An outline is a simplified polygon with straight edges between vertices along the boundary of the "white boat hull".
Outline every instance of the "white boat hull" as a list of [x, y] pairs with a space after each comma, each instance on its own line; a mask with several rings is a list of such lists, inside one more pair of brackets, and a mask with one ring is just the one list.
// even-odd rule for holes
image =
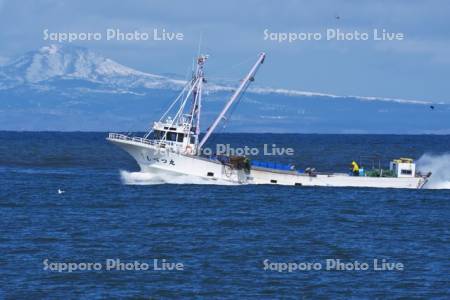
[[289, 173], [280, 172], [257, 169], [252, 169], [253, 183], [258, 184], [276, 184], [287, 185], [310, 186], [348, 187], [364, 187], [387, 188], [397, 188], [418, 189], [422, 188], [426, 181], [425, 179], [417, 177], [406, 178], [386, 177], [349, 176], [348, 174], [330, 173], [332, 174], [321, 174], [321, 173], [313, 175]]
[[217, 161], [203, 158], [197, 156], [162, 150], [155, 145], [145, 144], [139, 141], [108, 138], [108, 140], [128, 152], [136, 161], [140, 167], [142, 172], [153, 173], [157, 171], [163, 171], [171, 173], [193, 176], [215, 181], [223, 181], [238, 184], [271, 184], [297, 186], [317, 186], [340, 187], [358, 187], [391, 188], [418, 189], [422, 188], [427, 182], [427, 178], [421, 177], [410, 177], [406, 178], [390, 177], [380, 177], [350, 176], [347, 174], [336, 173], [324, 174], [320, 173], [311, 175], [300, 173], [293, 171], [281, 171], [256, 167], [251, 169], [250, 173], [240, 170], [233, 169]]
[[219, 162], [206, 159], [196, 156], [162, 150], [152, 145], [142, 145], [141, 143], [132, 141], [116, 140], [108, 138], [108, 140], [117, 145], [129, 153], [137, 162], [142, 172], [152, 172], [156, 169], [171, 172], [177, 174], [190, 175], [213, 180], [222, 180], [234, 183], [243, 184], [247, 183], [247, 174], [241, 170], [233, 170], [228, 166], [224, 165]]

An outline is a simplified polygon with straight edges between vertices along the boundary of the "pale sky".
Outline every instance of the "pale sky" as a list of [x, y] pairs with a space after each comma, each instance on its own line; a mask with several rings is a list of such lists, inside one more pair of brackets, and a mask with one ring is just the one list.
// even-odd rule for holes
[[[344, 95], [374, 96], [450, 102], [450, 1], [444, 0], [424, 1], [410, 0], [388, 1], [243, 1], [156, 1], [152, 0], [122, 1], [8, 0], [0, 0], [0, 65], [12, 58], [50, 43], [43, 40], [43, 30], [47, 29], [51, 32], [105, 32], [107, 28], [117, 28], [122, 31], [152, 32], [154, 28], [184, 34], [183, 41], [96, 41], [76, 42], [72, 44], [86, 47], [123, 64], [145, 72], [160, 74], [166, 73], [185, 74], [197, 50], [202, 35], [202, 51], [210, 55], [207, 71], [211, 78], [238, 79], [261, 51], [267, 52], [267, 60], [263, 70], [258, 75], [258, 85]], [[344, 32], [369, 33], [369, 41], [339, 41], [333, 40], [282, 42], [264, 40], [264, 31], [291, 33], [325, 33], [327, 29], [338, 29]], [[405, 38], [401, 41], [373, 41], [373, 29], [404, 34]]]

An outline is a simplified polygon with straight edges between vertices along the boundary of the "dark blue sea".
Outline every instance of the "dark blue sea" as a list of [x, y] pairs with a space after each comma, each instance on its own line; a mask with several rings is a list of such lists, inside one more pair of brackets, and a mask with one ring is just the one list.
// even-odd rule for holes
[[[415, 136], [385, 135], [223, 134], [215, 136], [210, 142], [261, 147], [264, 143], [294, 148], [295, 156], [258, 157], [259, 160], [296, 164], [297, 168], [315, 167], [319, 171], [347, 172], [351, 161], [360, 157], [380, 155], [384, 166], [393, 158], [409, 156], [418, 160], [420, 168], [433, 171], [434, 180], [429, 189], [421, 190], [263, 186], [231, 186], [153, 182], [138, 174], [138, 167], [131, 157], [105, 140], [106, 133], [58, 133], [0, 132], [0, 299], [113, 299], [117, 298], [176, 299], [204, 298], [253, 299], [311, 299], [322, 298], [337, 299], [392, 298], [415, 299], [450, 299], [450, 158], [450, 136], [419, 135]], [[392, 270], [374, 270], [374, 259], [396, 268]], [[159, 270], [164, 260], [170, 267], [177, 263], [182, 270]], [[327, 263], [340, 261], [345, 269], [328, 268]], [[352, 270], [359, 262], [369, 265], [367, 270]], [[301, 269], [308, 264], [316, 269], [291, 270], [295, 266]], [[107, 261], [116, 263], [117, 267], [107, 268]], [[149, 268], [137, 270], [135, 262]], [[87, 269], [88, 263], [95, 264], [98, 269]], [[69, 264], [77, 270], [67, 271]], [[282, 268], [289, 265], [290, 271]]]

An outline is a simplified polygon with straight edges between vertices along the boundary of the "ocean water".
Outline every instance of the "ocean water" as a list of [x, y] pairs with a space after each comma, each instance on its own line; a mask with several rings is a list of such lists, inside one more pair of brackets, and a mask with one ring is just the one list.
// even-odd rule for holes
[[[433, 172], [432, 184], [425, 190], [206, 185], [192, 178], [185, 178], [174, 184], [166, 184], [171, 178], [157, 178], [138, 172], [138, 167], [126, 153], [105, 141], [106, 133], [56, 133], [0, 132], [0, 299], [61, 298], [88, 299], [117, 298], [227, 298], [231, 299], [316, 298], [406, 298], [450, 298], [450, 154], [450, 136], [342, 135], [324, 135], [222, 134], [215, 137], [210, 143], [228, 143], [233, 146], [255, 146], [261, 148], [264, 143], [293, 148], [296, 155], [283, 157], [257, 157], [261, 160], [296, 164], [298, 168], [314, 167], [319, 170], [347, 172], [350, 161], [361, 156], [383, 155], [383, 166], [392, 158], [407, 156], [417, 158], [421, 170]], [[79, 268], [88, 262], [100, 264], [100, 270], [61, 270], [70, 263]], [[164, 262], [182, 264], [183, 270], [154, 270], [155, 258], [160, 268]], [[397, 270], [373, 270], [374, 259], [396, 265]], [[108, 271], [106, 261], [128, 263], [129, 270], [112, 267]], [[344, 269], [327, 268], [327, 261], [344, 263]], [[150, 264], [149, 270], [137, 270], [134, 261]], [[368, 270], [353, 270], [358, 263], [367, 263]], [[299, 268], [314, 264], [315, 269], [293, 270], [294, 264]], [[282, 270], [289, 265], [292, 271]]]

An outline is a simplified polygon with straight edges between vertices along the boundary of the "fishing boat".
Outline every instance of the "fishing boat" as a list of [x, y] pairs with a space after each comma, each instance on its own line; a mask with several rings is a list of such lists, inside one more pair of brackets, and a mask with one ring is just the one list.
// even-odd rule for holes
[[204, 71], [208, 55], [199, 55], [191, 78], [160, 119], [154, 123], [150, 131], [139, 137], [116, 133], [109, 133], [107, 140], [129, 153], [137, 162], [142, 172], [157, 174], [184, 175], [200, 177], [207, 180], [237, 184], [271, 184], [297, 186], [369, 187], [382, 188], [400, 188], [419, 189], [425, 187], [430, 174], [423, 175], [416, 171], [415, 162], [411, 159], [402, 158], [391, 161], [389, 170], [372, 170], [359, 174], [335, 173], [324, 173], [318, 172], [314, 169], [296, 170], [289, 166], [253, 161], [244, 156], [206, 155], [202, 151], [205, 144], [219, 125], [225, 118], [227, 113], [254, 80], [259, 67], [265, 62], [266, 53], [261, 53], [247, 75], [241, 80], [239, 85], [203, 136], [200, 135], [200, 126], [204, 87], [207, 82]]

